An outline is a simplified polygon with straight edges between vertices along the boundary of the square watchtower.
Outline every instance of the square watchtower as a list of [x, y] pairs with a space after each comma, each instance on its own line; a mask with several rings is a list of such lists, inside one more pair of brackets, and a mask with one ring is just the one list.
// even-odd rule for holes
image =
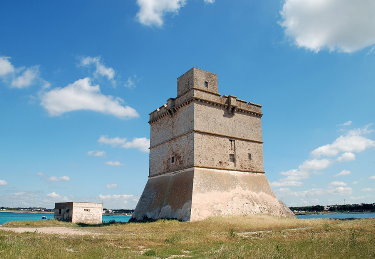
[[181, 220], [197, 220], [216, 215], [227, 215], [265, 213], [279, 215], [292, 215], [289, 209], [276, 199], [264, 174], [261, 120], [262, 114], [260, 105], [241, 100], [234, 96], [221, 96], [218, 92], [218, 84], [217, 75], [197, 68], [193, 68], [177, 79], [177, 97], [168, 99], [167, 103], [150, 113], [151, 134], [149, 179], [133, 215], [133, 220], [137, 220], [165, 218], [173, 218]]

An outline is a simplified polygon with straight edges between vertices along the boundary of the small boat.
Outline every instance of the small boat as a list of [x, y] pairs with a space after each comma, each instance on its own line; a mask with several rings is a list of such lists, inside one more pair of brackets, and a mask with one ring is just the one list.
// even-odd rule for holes
[[47, 217], [46, 216], [42, 216], [42, 219], [47, 219]]

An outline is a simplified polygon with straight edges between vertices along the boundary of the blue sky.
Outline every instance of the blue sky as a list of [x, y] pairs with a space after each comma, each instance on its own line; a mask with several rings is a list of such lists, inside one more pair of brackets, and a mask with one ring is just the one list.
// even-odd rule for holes
[[74, 200], [81, 201], [102, 201], [107, 208], [134, 208], [147, 180], [148, 171], [149, 113], [176, 95], [176, 78], [194, 66], [219, 74], [219, 93], [235, 95], [242, 99], [264, 105], [263, 130], [265, 167], [267, 176], [279, 198], [289, 205], [302, 205], [373, 202], [375, 197], [375, 72], [375, 3], [371, 0], [364, 0], [359, 4], [349, 0], [274, 0], [266, 1], [244, 0], [168, 0], [48, 1], [4, 0], [0, 5], [0, 206], [43, 206], [51, 208], [56, 201]]

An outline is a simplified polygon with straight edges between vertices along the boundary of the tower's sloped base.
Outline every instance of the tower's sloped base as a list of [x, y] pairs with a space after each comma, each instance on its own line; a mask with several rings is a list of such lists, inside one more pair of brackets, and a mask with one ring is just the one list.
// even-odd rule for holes
[[153, 220], [162, 218], [167, 219], [176, 219], [189, 222], [190, 218], [192, 198], [193, 180], [194, 175], [193, 168], [186, 170], [179, 173], [163, 175], [149, 178], [141, 197], [134, 212], [131, 220], [134, 221]]
[[256, 174], [231, 171], [208, 169], [196, 168], [194, 172], [194, 181], [191, 216], [190, 221], [201, 220], [210, 216], [233, 215], [264, 214], [269, 214], [277, 216], [294, 217], [294, 214], [283, 203], [279, 202], [273, 193], [267, 180], [265, 174]]
[[163, 218], [187, 221], [192, 221], [201, 220], [211, 216], [232, 215], [265, 214], [269, 214], [277, 216], [292, 217], [295, 215], [285, 205], [276, 199], [264, 174], [241, 173], [243, 172], [197, 168], [192, 168], [173, 174], [165, 175], [149, 178], [143, 193], [138, 203], [133, 216], [132, 221], [138, 221]]

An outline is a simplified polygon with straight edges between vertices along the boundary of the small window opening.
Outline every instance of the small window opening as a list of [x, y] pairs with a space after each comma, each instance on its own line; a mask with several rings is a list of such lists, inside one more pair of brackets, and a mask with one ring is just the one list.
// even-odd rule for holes
[[230, 162], [235, 162], [235, 155], [233, 154], [229, 154], [229, 158]]
[[175, 156], [172, 156], [171, 159], [171, 163], [174, 164], [175, 162]]
[[208, 88], [209, 84], [206, 80], [204, 83], [205, 88]]
[[61, 214], [61, 209], [59, 209], [59, 214]]
[[248, 159], [251, 160], [252, 160], [252, 154], [250, 153], [248, 153]]
[[84, 209], [84, 211], [89, 212], [90, 212], [90, 209]]
[[231, 150], [235, 150], [235, 140], [231, 139], [230, 138], [230, 142]]

